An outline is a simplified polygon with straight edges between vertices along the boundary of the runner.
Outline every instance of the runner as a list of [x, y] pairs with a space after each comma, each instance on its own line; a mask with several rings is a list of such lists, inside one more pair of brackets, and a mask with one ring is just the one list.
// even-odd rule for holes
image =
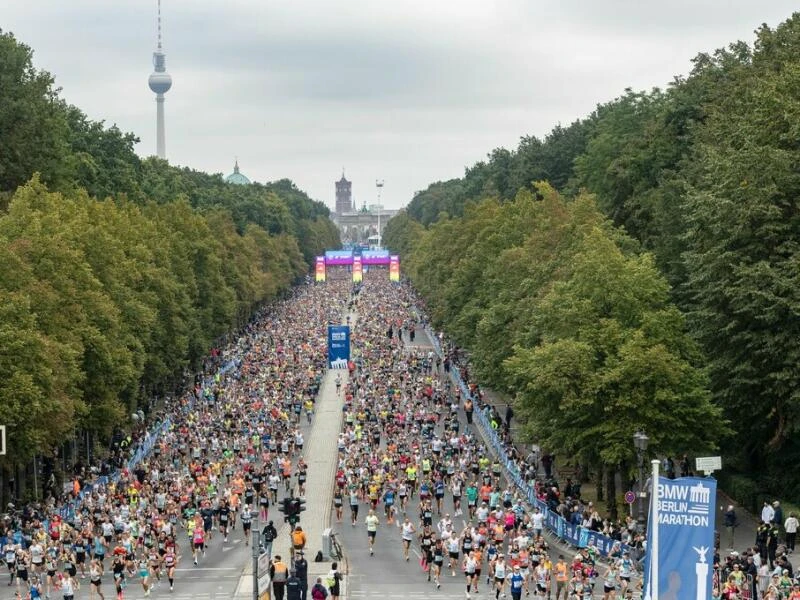
[[93, 600], [96, 593], [99, 596], [100, 600], [105, 600], [105, 597], [101, 590], [103, 570], [102, 563], [95, 558], [90, 562], [89, 575], [90, 582], [89, 595], [90, 600]]
[[472, 551], [465, 554], [463, 565], [466, 581], [466, 598], [470, 598], [470, 592], [478, 593], [477, 586], [477, 580], [480, 574], [476, 572], [478, 563]]
[[522, 575], [519, 566], [515, 566], [509, 580], [509, 584], [511, 595], [513, 600], [520, 600], [523, 589], [527, 595], [529, 592], [527, 578]]
[[414, 534], [416, 533], [416, 529], [407, 516], [406, 516], [401, 526], [401, 536], [404, 560], [409, 561], [409, 553], [411, 544], [414, 538]]
[[610, 564], [607, 569], [603, 581], [603, 592], [604, 590], [603, 600], [615, 600], [617, 587], [620, 585], [620, 579], [616, 565]]
[[378, 527], [379, 525], [379, 520], [375, 513], [375, 511], [371, 509], [365, 519], [368, 539], [369, 550], [371, 557], [374, 553], [374, 545]]
[[493, 567], [495, 598], [506, 597], [505, 590], [505, 581], [507, 573], [507, 567], [504, 556], [503, 554], [499, 554], [494, 562]]
[[73, 600], [76, 591], [80, 590], [80, 585], [73, 575], [66, 571], [65, 570], [61, 585], [61, 589], [64, 600]]
[[433, 561], [431, 565], [431, 569], [433, 577], [433, 581], [436, 585], [437, 589], [441, 588], [440, 576], [444, 561], [444, 554], [445, 550], [441, 539], [437, 539], [434, 544], [432, 551]]
[[178, 557], [174, 546], [169, 546], [164, 557], [164, 564], [170, 588], [170, 592], [174, 590], [175, 571], [178, 563]]
[[242, 510], [241, 521], [243, 530], [243, 534], [245, 541], [245, 545], [249, 547], [250, 537], [250, 533], [252, 525], [253, 516], [249, 505], [245, 505]]

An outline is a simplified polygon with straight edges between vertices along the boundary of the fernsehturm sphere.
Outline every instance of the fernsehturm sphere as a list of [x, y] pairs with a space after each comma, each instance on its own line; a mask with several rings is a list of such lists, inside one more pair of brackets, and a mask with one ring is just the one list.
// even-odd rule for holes
[[165, 55], [162, 49], [161, 32], [161, 13], [160, 8], [161, 4], [160, 0], [158, 2], [158, 36], [157, 49], [153, 54], [153, 61], [154, 71], [150, 76], [148, 81], [150, 89], [156, 94], [157, 112], [157, 146], [156, 153], [158, 157], [164, 159], [166, 158], [165, 145], [165, 135], [164, 94], [171, 88], [172, 82], [171, 76], [166, 72], [165, 63]]

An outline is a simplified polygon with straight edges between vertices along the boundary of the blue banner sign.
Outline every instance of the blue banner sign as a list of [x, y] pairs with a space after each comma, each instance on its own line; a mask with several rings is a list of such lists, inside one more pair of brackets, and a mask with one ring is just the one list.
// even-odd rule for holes
[[[653, 598], [652, 563], [653, 554], [657, 552], [658, 572], [658, 597], [694, 600], [706, 600], [712, 597], [712, 569], [714, 550], [714, 541], [716, 490], [716, 481], [712, 478], [679, 478], [673, 480], [660, 476], [656, 500], [656, 512], [651, 505], [651, 517], [658, 514], [658, 548], [648, 547], [646, 559], [644, 593], [643, 598]], [[648, 536], [648, 544], [653, 538], [652, 534]]]
[[329, 325], [328, 330], [328, 367], [332, 369], [347, 369], [350, 358], [350, 327], [346, 325]]

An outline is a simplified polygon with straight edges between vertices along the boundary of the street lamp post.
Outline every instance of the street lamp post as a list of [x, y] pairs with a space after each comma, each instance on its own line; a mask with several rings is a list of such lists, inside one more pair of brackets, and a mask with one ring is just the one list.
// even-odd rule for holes
[[645, 453], [647, 449], [649, 439], [647, 435], [638, 430], [633, 436], [634, 444], [636, 451], [638, 463], [638, 485], [637, 518], [640, 532], [644, 531], [645, 522], [644, 509], [644, 498], [646, 494], [644, 490], [644, 463]]
[[381, 203], [381, 194], [384, 184], [384, 180], [376, 180], [377, 195], [377, 199], [378, 225], [378, 248], [382, 249], [381, 214], [383, 209]]

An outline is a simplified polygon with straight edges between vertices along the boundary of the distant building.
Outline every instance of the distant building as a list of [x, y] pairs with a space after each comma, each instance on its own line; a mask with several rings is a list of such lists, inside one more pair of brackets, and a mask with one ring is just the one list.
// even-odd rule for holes
[[335, 213], [330, 216], [339, 229], [341, 239], [343, 243], [377, 246], [381, 237], [388, 221], [397, 214], [398, 210], [386, 209], [381, 205], [371, 205], [358, 211], [353, 211], [342, 214]]
[[352, 182], [345, 179], [344, 171], [340, 180], [335, 183], [336, 190], [335, 211], [338, 214], [345, 214], [353, 211], [352, 194]]
[[241, 174], [239, 169], [238, 160], [235, 160], [234, 172], [225, 177], [225, 182], [238, 185], [248, 185], [252, 182], [245, 175]]

